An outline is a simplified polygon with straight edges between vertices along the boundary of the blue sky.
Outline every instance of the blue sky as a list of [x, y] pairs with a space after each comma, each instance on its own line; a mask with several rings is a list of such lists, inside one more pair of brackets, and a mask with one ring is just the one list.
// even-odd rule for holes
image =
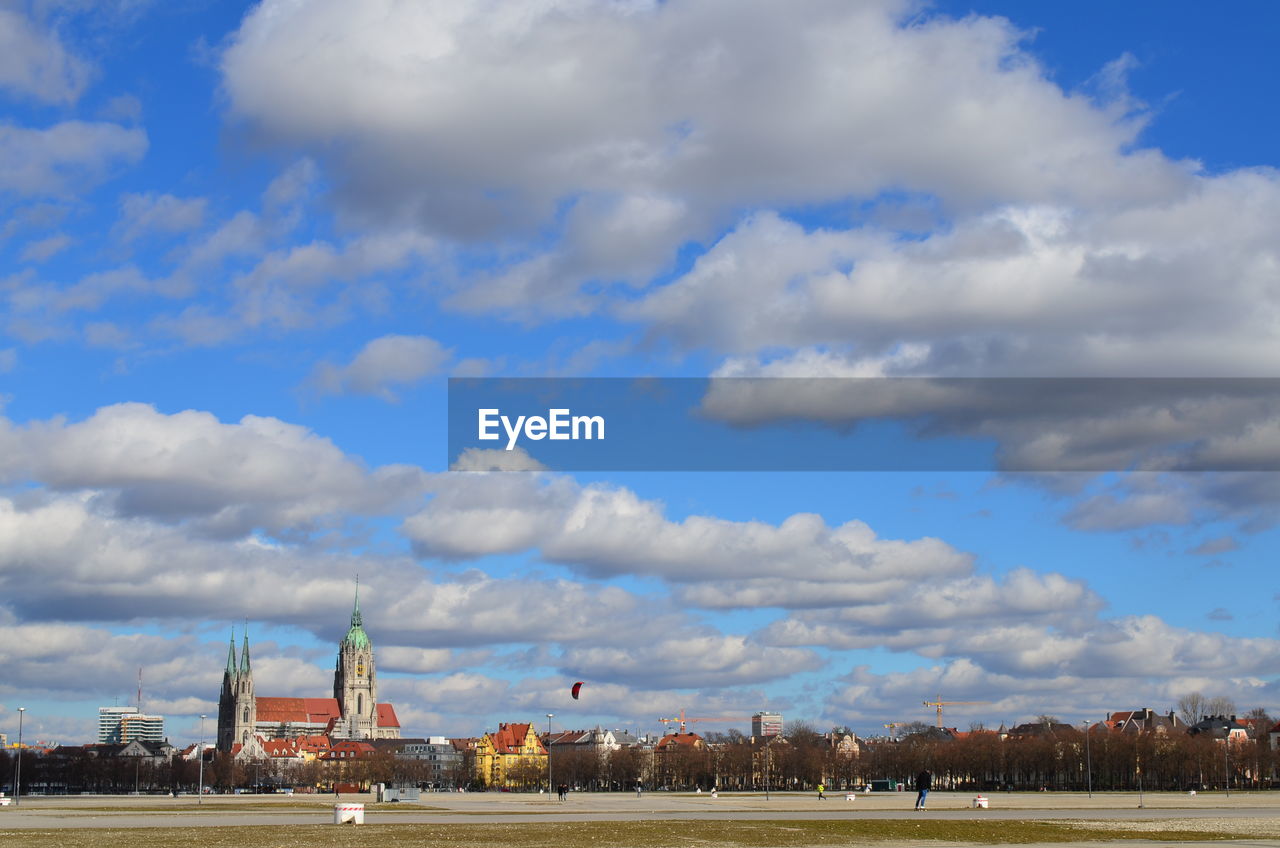
[[[566, 724], [653, 729], [664, 714], [743, 715], [767, 708], [816, 724], [876, 732], [884, 721], [930, 720], [926, 697], [990, 702], [948, 713], [948, 723], [1020, 721], [1048, 711], [1071, 721], [1142, 706], [1166, 709], [1191, 690], [1280, 711], [1275, 525], [1280, 495], [1273, 473], [460, 473], [444, 470], [448, 376], [1271, 377], [1277, 372], [1277, 118], [1270, 107], [1278, 17], [1273, 4], [1109, 3], [699, 2], [397, 3], [11, 0], [0, 7], [0, 715], [27, 707], [26, 731], [54, 741], [88, 741], [99, 705], [128, 700], [144, 668], [144, 702], [183, 740], [214, 710], [227, 633], [248, 621], [262, 694], [324, 696], [358, 572], [366, 625], [378, 651], [381, 696], [395, 704], [408, 733], [466, 735], [554, 711]], [[1274, 460], [1277, 415], [1271, 408], [1203, 405], [996, 427], [993, 437], [1011, 451], [1049, 450], [1058, 469], [1142, 430], [1197, 440], [1231, 469]], [[566, 696], [573, 680], [589, 681], [581, 702]]]

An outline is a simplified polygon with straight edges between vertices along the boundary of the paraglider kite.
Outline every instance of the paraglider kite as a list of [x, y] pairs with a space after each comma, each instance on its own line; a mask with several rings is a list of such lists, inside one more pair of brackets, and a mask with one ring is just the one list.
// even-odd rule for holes
[[574, 700], [578, 700], [581, 688], [584, 682], [582, 681], [578, 681], [573, 684], [571, 692], [572, 696]]

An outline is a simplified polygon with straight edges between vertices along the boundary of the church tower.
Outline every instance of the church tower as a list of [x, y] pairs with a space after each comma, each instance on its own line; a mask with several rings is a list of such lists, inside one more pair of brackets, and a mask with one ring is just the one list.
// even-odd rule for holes
[[337, 700], [343, 717], [344, 730], [349, 739], [369, 739], [375, 735], [377, 690], [372, 645], [363, 628], [359, 603], [357, 582], [354, 606], [348, 632], [340, 644], [337, 657], [334, 680], [334, 696]]
[[231, 637], [219, 704], [217, 739], [217, 749], [229, 752], [235, 743], [247, 744], [253, 738], [256, 719], [256, 705], [247, 633], [246, 629], [242, 653], [237, 664], [233, 632]]

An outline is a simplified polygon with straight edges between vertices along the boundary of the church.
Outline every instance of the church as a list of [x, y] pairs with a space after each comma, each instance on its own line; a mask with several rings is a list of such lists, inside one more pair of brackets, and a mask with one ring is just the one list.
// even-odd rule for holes
[[332, 698], [295, 698], [256, 696], [247, 631], [240, 656], [236, 656], [234, 632], [231, 639], [219, 702], [217, 744], [218, 750], [231, 751], [235, 745], [247, 745], [256, 738], [283, 739], [319, 735], [354, 740], [400, 738], [400, 725], [392, 704], [377, 703], [377, 686], [372, 644], [363, 627], [357, 588], [350, 626], [338, 649]]

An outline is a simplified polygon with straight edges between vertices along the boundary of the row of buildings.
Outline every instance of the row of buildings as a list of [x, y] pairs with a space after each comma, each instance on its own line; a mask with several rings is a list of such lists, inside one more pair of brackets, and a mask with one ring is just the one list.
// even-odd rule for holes
[[[429, 786], [534, 787], [543, 784], [549, 763], [631, 762], [629, 767], [612, 770], [630, 781], [653, 781], [678, 755], [725, 750], [734, 745], [767, 751], [772, 740], [786, 746], [781, 713], [761, 711], [752, 717], [749, 738], [732, 732], [725, 740], [710, 741], [697, 733], [686, 732], [682, 712], [679, 732], [640, 737], [627, 731], [596, 728], [539, 733], [533, 723], [501, 723], [496, 730], [475, 738], [403, 738], [394, 706], [379, 701], [373, 644], [363, 626], [357, 588], [348, 630], [338, 646], [331, 697], [284, 698], [257, 694], [247, 632], [238, 652], [233, 633], [224, 670], [213, 746], [220, 761], [253, 765], [280, 780], [296, 779], [305, 766], [308, 781], [324, 777], [316, 768], [341, 766], [345, 775], [373, 775], [373, 771], [355, 766], [394, 762], [391, 772]], [[123, 759], [156, 765], [177, 760], [187, 762], [216, 755], [193, 745], [179, 751], [165, 740], [162, 717], [143, 713], [138, 707], [101, 707], [97, 745], [50, 748], [46, 753], [56, 758]], [[1265, 728], [1234, 716], [1209, 717], [1189, 726], [1173, 713], [1161, 714], [1148, 708], [1110, 713], [1105, 720], [1086, 724], [1089, 734], [1205, 735], [1233, 742], [1268, 738], [1272, 749], [1280, 745], [1280, 725]], [[914, 735], [961, 741], [976, 734], [1019, 740], [1054, 733], [1053, 723], [1043, 721], [990, 731], [960, 731], [954, 728], [916, 726]], [[821, 745], [840, 758], [858, 757], [862, 742], [847, 728], [821, 735]], [[600, 769], [580, 768], [579, 773], [601, 774]]]

